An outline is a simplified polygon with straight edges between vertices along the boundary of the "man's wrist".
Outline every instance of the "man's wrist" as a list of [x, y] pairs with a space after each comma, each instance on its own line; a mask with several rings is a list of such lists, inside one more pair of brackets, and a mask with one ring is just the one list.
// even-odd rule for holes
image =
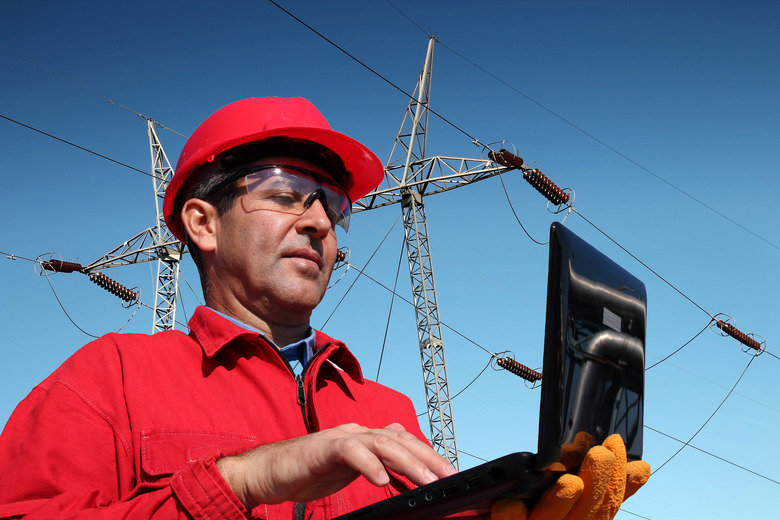
[[250, 511], [258, 505], [251, 498], [247, 492], [245, 484], [245, 480], [242, 475], [240, 457], [232, 456], [228, 456], [216, 460], [216, 467], [220, 474], [242, 504]]

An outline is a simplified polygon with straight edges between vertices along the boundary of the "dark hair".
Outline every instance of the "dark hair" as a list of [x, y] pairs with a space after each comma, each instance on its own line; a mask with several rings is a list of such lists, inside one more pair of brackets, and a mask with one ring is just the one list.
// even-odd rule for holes
[[[235, 188], [235, 182], [214, 190], [215, 187], [229, 177], [233, 172], [219, 168], [206, 172], [196, 172], [194, 182], [185, 188], [182, 199], [185, 203], [188, 199], [198, 199], [206, 201], [214, 206], [219, 216], [230, 210], [238, 197], [238, 192]], [[207, 289], [207, 277], [203, 268], [201, 251], [187, 234], [185, 229], [186, 245], [197, 268], [201, 283], [202, 290], [205, 297]]]

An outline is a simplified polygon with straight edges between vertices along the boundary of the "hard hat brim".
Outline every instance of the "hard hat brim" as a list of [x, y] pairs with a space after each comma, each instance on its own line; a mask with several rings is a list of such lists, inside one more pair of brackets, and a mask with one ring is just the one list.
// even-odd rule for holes
[[[244, 145], [261, 142], [273, 138], [282, 138], [309, 141], [322, 145], [338, 156], [344, 165], [349, 181], [347, 186], [342, 186], [353, 203], [368, 194], [380, 184], [384, 175], [384, 167], [376, 155], [360, 142], [344, 134], [330, 129], [311, 127], [288, 127], [262, 131], [232, 139], [210, 143], [193, 156], [176, 166], [176, 172], [189, 172], [185, 175], [174, 175], [166, 191], [176, 195], [184, 182], [190, 179], [197, 170], [231, 149]], [[176, 202], [173, 197], [166, 196], [164, 202], [164, 215], [170, 231], [180, 240], [184, 240], [184, 233], [179, 218], [174, 214]]]

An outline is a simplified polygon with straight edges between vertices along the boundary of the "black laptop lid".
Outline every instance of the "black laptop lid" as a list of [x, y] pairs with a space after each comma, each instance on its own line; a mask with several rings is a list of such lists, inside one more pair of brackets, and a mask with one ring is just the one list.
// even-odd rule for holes
[[[503, 497], [537, 498], [560, 474], [557, 467], [548, 471], [549, 466], [560, 458], [562, 445], [572, 442], [579, 430], [589, 433], [600, 443], [612, 433], [620, 433], [625, 441], [629, 460], [641, 459], [642, 445], [646, 302], [645, 287], [640, 281], [558, 222], [551, 224], [544, 349], [537, 452], [515, 452], [344, 515], [337, 520], [414, 520], [449, 519], [461, 514], [479, 516], [489, 512], [492, 503]], [[524, 394], [517, 399], [530, 398]]]
[[644, 363], [646, 317], [646, 289], [641, 281], [560, 223], [551, 224], [550, 236], [545, 341], [541, 395], [537, 467], [545, 467], [559, 458], [561, 446], [572, 441], [579, 431], [590, 432], [599, 444], [612, 433], [620, 433], [626, 445], [629, 460], [641, 459], [643, 445]]

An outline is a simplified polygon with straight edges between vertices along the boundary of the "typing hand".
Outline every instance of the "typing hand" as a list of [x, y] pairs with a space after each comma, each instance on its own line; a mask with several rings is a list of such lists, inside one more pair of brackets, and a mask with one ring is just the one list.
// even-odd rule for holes
[[388, 469], [405, 476], [418, 485], [423, 485], [455, 473], [453, 466], [426, 444], [397, 424], [378, 429], [370, 429], [354, 424], [349, 424], [300, 437], [262, 446], [240, 455], [219, 459], [216, 466], [237, 496], [249, 510], [260, 504], [273, 504], [287, 501], [306, 502], [330, 495], [341, 489], [360, 475], [379, 487], [390, 482]]
[[593, 438], [586, 434], [578, 434], [573, 443], [563, 447], [559, 466], [551, 469], [567, 470], [542, 496], [530, 511], [522, 499], [505, 499], [497, 501], [492, 508], [490, 520], [612, 520], [623, 502], [648, 481], [651, 467], [643, 460], [627, 463], [626, 449], [620, 435], [609, 436], [602, 445], [594, 446]]

